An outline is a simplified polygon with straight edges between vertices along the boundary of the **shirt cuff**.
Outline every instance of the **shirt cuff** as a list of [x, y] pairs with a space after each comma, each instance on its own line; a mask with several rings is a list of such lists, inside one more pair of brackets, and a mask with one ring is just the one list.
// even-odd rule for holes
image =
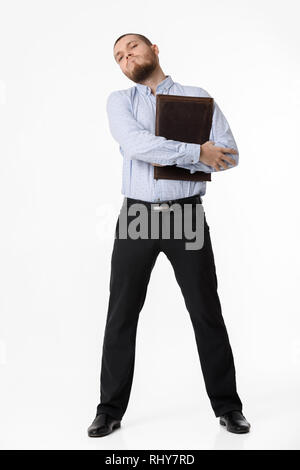
[[200, 151], [201, 147], [200, 144], [188, 143], [186, 145], [186, 151], [189, 157], [190, 157], [190, 161], [187, 163], [191, 163], [194, 164], [198, 162], [199, 162], [200, 155]]
[[177, 163], [184, 164], [194, 164], [199, 162], [200, 154], [200, 148], [201, 148], [200, 144], [188, 143], [183, 143], [179, 148], [179, 154], [181, 154], [181, 158], [177, 159]]

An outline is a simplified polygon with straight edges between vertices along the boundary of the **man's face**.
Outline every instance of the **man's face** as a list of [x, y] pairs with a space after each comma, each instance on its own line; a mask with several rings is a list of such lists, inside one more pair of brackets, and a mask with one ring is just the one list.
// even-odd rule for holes
[[158, 55], [158, 49], [156, 45], [149, 46], [135, 35], [127, 35], [117, 42], [114, 48], [114, 56], [117, 63], [120, 67], [123, 73], [131, 80], [137, 83], [141, 82], [148, 78], [159, 64]]

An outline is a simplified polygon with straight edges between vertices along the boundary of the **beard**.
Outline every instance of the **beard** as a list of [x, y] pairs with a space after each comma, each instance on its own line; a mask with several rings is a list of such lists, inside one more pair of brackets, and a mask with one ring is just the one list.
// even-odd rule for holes
[[158, 65], [158, 61], [155, 54], [153, 52], [153, 56], [152, 56], [148, 59], [144, 59], [144, 63], [140, 64], [138, 62], [136, 59], [129, 65], [129, 70], [125, 74], [127, 77], [136, 83], [139, 83], [144, 81], [149, 78]]

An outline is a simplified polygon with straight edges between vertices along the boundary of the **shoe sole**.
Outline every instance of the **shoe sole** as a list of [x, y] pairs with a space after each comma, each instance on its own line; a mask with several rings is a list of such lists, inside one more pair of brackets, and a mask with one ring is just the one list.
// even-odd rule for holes
[[225, 422], [221, 420], [220, 419], [220, 423], [223, 427], [224, 425], [229, 433], [230, 432], [238, 434], [248, 433], [250, 430], [250, 428], [245, 430], [234, 431], [229, 429], [228, 428]]
[[121, 424], [122, 423], [119, 423], [115, 424], [112, 428], [112, 430], [102, 434], [94, 435], [89, 435], [89, 437], [95, 437], [93, 438], [101, 437], [111, 434], [114, 430], [120, 428]]

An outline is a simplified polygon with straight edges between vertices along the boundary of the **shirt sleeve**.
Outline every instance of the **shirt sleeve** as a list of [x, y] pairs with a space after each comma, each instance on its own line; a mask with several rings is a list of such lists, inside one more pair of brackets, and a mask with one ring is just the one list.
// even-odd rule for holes
[[[213, 141], [215, 146], [230, 148], [234, 148], [238, 153], [238, 149], [234, 138], [229, 125], [225, 117], [220, 108], [214, 99], [214, 109], [213, 113], [212, 126], [209, 139]], [[191, 170], [190, 173], [195, 173], [195, 171], [202, 171], [208, 173], [214, 172], [218, 171], [214, 168], [199, 161], [194, 164], [183, 164], [179, 163], [177, 166]], [[239, 161], [239, 153], [235, 154], [231, 154], [227, 153], [226, 155], [234, 159], [236, 163], [236, 165], [226, 162], [227, 168], [220, 167], [220, 172], [232, 168], [238, 165]], [[208, 97], [211, 96], [206, 92]]]
[[199, 161], [201, 144], [188, 143], [167, 139], [161, 136], [156, 136], [144, 128], [133, 116], [130, 97], [119, 91], [112, 91], [107, 99], [106, 108], [108, 118], [110, 131], [113, 137], [119, 144], [123, 152], [131, 159], [141, 160], [150, 163], [156, 163], [162, 165], [189, 164], [195, 164]]

